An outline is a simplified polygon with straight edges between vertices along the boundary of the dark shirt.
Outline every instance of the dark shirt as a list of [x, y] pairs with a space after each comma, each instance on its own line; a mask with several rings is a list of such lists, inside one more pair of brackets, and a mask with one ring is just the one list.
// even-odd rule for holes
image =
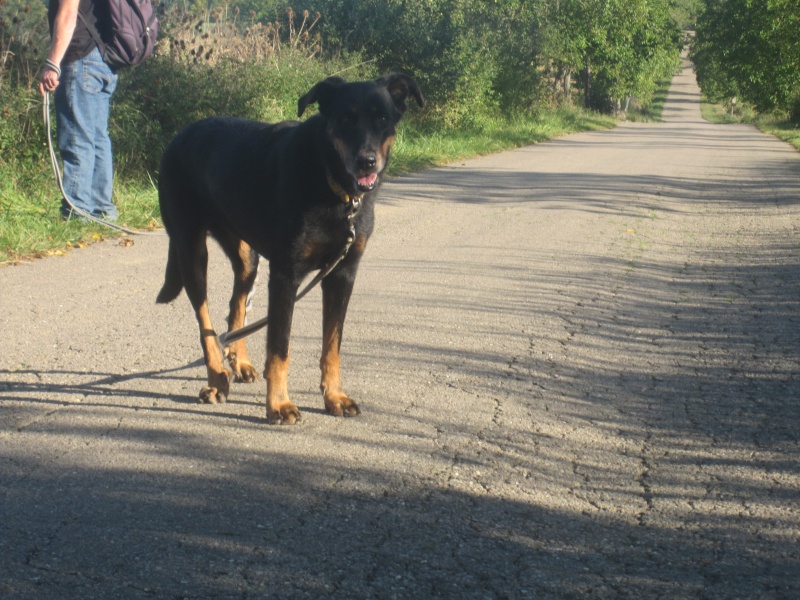
[[[85, 57], [96, 47], [96, 44], [82, 20], [78, 16], [74, 33], [70, 43], [62, 61], [62, 66]], [[95, 27], [99, 29], [98, 22], [100, 22], [98, 4], [105, 5], [103, 0], [96, 2], [93, 0], [80, 0], [79, 10]], [[59, 8], [60, 0], [50, 0], [48, 10], [48, 18], [51, 36], [53, 31], [55, 18]]]

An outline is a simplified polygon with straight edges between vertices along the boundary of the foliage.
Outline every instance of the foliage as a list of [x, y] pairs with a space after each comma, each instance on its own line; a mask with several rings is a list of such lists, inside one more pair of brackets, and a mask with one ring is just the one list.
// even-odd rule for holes
[[44, 54], [44, 49], [49, 38], [44, 5], [39, 3], [26, 4], [20, 0], [0, 0], [0, 167], [13, 168], [18, 171], [27, 171], [27, 165], [44, 157], [42, 144], [31, 144], [29, 140], [42, 140], [41, 105], [32, 92]]
[[630, 97], [649, 99], [661, 79], [672, 74], [677, 63], [682, 37], [669, 12], [669, 5], [666, 1], [650, 0], [540, 0], [539, 11], [541, 24], [540, 51], [548, 59], [561, 76], [581, 73], [586, 105], [603, 110], [618, 110], [623, 99]]
[[[527, 58], [528, 75], [522, 81], [531, 82], [533, 56], [530, 47], [523, 53], [512, 43], [514, 39], [524, 40], [526, 31], [516, 17], [521, 2], [476, 2], [472, 0], [312, 0], [306, 3], [325, 14], [322, 25], [326, 38], [350, 51], [356, 51], [373, 58], [379, 71], [404, 71], [415, 76], [435, 109], [429, 114], [452, 126], [469, 125], [473, 115], [494, 110], [517, 90], [509, 89], [508, 64]], [[529, 85], [521, 95], [530, 93]], [[514, 32], [514, 36], [500, 34]]]
[[800, 123], [800, 4], [795, 0], [708, 0], [699, 19], [692, 54], [699, 83], [705, 94], [714, 101], [722, 101], [734, 98], [751, 103], [761, 112], [783, 111], [796, 123]]
[[471, 114], [499, 109], [507, 114], [570, 99], [575, 75], [582, 72], [587, 103], [596, 108], [611, 110], [623, 97], [638, 96], [645, 105], [660, 79], [673, 72], [682, 40], [671, 14], [668, 0], [499, 0], [315, 0], [314, 7], [325, 14], [323, 26], [327, 36], [346, 47], [376, 58], [380, 70], [402, 69], [417, 76], [446, 122], [457, 127], [468, 123]]
[[697, 17], [701, 13], [703, 6], [703, 0], [675, 0], [670, 4], [669, 11], [674, 21], [684, 30], [693, 30], [696, 25]]
[[49, 37], [46, 15], [46, 4], [33, 0], [0, 0], [0, 89], [21, 85], [30, 86], [38, 75], [38, 68], [43, 60]]
[[113, 104], [111, 130], [115, 145], [115, 154], [123, 169], [129, 172], [154, 171], [162, 151], [171, 138], [188, 123], [211, 115], [226, 114], [266, 121], [284, 120], [296, 117], [297, 99], [321, 79], [334, 73], [344, 73], [355, 78], [369, 77], [374, 74], [355, 54], [321, 56], [321, 42], [314, 30], [320, 16], [305, 12], [299, 15], [290, 10], [282, 21], [264, 24], [249, 18], [240, 18], [239, 10], [227, 11], [219, 7], [201, 16], [174, 6], [160, 18], [170, 25], [161, 37], [154, 56], [139, 67], [122, 73]]

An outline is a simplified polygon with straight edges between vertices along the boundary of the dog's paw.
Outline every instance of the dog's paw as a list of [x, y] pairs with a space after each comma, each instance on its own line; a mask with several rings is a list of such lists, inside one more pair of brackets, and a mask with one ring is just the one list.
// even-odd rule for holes
[[334, 394], [325, 394], [324, 400], [326, 411], [330, 414], [337, 417], [341, 416], [348, 417], [356, 416], [360, 414], [360, 409], [357, 403], [348, 397], [343, 393], [338, 393]]
[[291, 425], [301, 420], [301, 414], [295, 405], [291, 401], [286, 401], [279, 406], [278, 410], [271, 410], [268, 406], [267, 413], [267, 420], [269, 424], [278, 424]]
[[225, 372], [209, 374], [208, 386], [202, 388], [199, 394], [199, 399], [200, 403], [212, 404], [225, 403], [229, 394], [231, 374], [226, 369]]
[[250, 363], [241, 363], [236, 365], [234, 372], [235, 381], [240, 382], [251, 383], [257, 380], [258, 376], [256, 369]]
[[203, 404], [216, 404], [225, 403], [227, 398], [221, 391], [214, 387], [207, 387], [202, 388], [199, 394], [199, 402]]
[[235, 382], [240, 382], [251, 383], [257, 380], [258, 376], [257, 371], [249, 361], [250, 360], [240, 360], [238, 356], [235, 352], [230, 352], [227, 357], [232, 370]]

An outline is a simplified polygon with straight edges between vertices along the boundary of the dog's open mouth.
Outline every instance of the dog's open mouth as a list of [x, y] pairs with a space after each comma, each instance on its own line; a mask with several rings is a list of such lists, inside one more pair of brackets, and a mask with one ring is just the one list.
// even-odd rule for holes
[[357, 177], [357, 185], [359, 190], [363, 192], [367, 192], [373, 189], [377, 182], [379, 176], [375, 173], [370, 173], [368, 174], [362, 174]]

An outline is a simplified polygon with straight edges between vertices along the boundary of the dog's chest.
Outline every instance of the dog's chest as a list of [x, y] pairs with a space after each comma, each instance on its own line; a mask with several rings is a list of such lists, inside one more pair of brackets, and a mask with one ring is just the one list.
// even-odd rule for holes
[[317, 223], [306, 226], [295, 243], [295, 254], [298, 261], [302, 263], [306, 270], [311, 270], [321, 268], [341, 252], [347, 242], [348, 230], [344, 223]]

